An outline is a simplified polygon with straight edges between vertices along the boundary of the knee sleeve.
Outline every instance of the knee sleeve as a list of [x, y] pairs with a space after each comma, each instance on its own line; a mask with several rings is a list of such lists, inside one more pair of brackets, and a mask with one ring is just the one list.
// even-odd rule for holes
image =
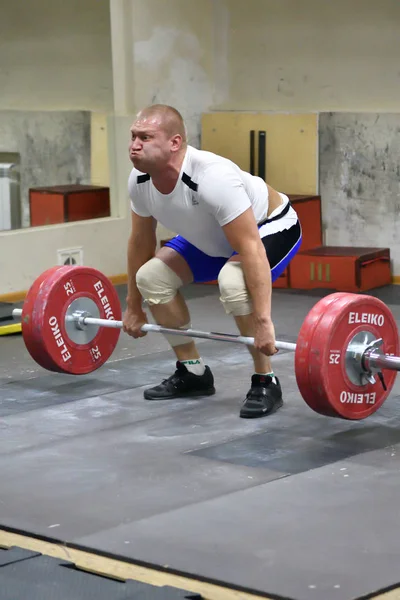
[[143, 298], [149, 305], [156, 304], [166, 304], [174, 298], [178, 290], [183, 284], [181, 278], [168, 266], [160, 258], [154, 257], [144, 264], [136, 273], [136, 285]]
[[[143, 298], [149, 305], [160, 304], [165, 304], [171, 301], [176, 295], [178, 290], [183, 284], [181, 278], [167, 265], [160, 258], [154, 257], [147, 262], [137, 271], [136, 278], [136, 285]], [[190, 343], [193, 339], [187, 336], [181, 336], [165, 333], [164, 336], [172, 347]], [[184, 329], [191, 329], [191, 324], [189, 323], [179, 328]]]
[[227, 314], [231, 314], [234, 316], [241, 316], [251, 314], [253, 311], [252, 302], [246, 285], [242, 268], [240, 262], [230, 262], [228, 261], [221, 270], [218, 277], [218, 281], [220, 293], [220, 299]]

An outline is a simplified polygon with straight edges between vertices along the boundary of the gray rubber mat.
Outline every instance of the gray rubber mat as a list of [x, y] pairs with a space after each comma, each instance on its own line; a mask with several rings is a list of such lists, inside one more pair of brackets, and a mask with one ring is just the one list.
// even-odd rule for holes
[[266, 467], [281, 473], [294, 474], [318, 468], [353, 456], [363, 452], [386, 447], [391, 444], [396, 444], [400, 442], [400, 429], [380, 425], [376, 425], [357, 431], [352, 430], [351, 436], [347, 430], [343, 435], [311, 437], [309, 432], [300, 437], [288, 436], [286, 431], [273, 430], [267, 434], [258, 434], [204, 449], [197, 450], [193, 454], [210, 459], [254, 467]]
[[31, 551], [16, 547], [8, 549], [4, 549], [0, 548], [0, 567], [2, 567], [19, 562], [25, 560], [40, 556], [40, 553]]
[[[29, 364], [19, 340], [11, 339], [2, 345], [0, 389], [0, 525], [127, 558], [161, 566], [247, 590], [299, 600], [349, 600], [398, 583], [400, 554], [397, 529], [400, 488], [400, 433], [399, 381], [383, 407], [366, 421], [352, 422], [329, 418], [313, 413], [299, 396], [293, 369], [293, 353], [280, 352], [274, 359], [274, 368], [282, 382], [285, 406], [270, 418], [251, 420], [239, 419], [239, 408], [249, 386], [252, 365], [247, 350], [230, 344], [202, 341], [201, 354], [214, 371], [217, 393], [213, 397], [147, 403], [142, 390], [172, 373], [174, 362], [172, 352], [161, 350], [161, 341], [153, 347], [149, 336], [134, 356], [125, 356], [131, 347], [120, 344], [116, 360], [82, 379], [39, 371], [28, 377], [24, 370]], [[294, 340], [302, 320], [315, 301], [314, 297], [280, 293], [275, 304], [275, 325], [280, 339]], [[214, 291], [191, 301], [195, 326], [209, 320], [210, 330], [234, 330], [218, 313]]]
[[[71, 563], [46, 556], [27, 552], [17, 548], [6, 551], [0, 551], [0, 562], [3, 556], [9, 558], [0, 563], [0, 600], [127, 600], [202, 600], [201, 595], [170, 587], [160, 587], [130, 580], [123, 582], [79, 570]], [[24, 560], [15, 558], [24, 555]]]
[[381, 450], [325, 467], [288, 477], [150, 518], [123, 525], [94, 536], [78, 538], [77, 542], [85, 546], [106, 548], [110, 552], [118, 553], [122, 547], [121, 540], [129, 543], [129, 554], [161, 564], [168, 564], [184, 572], [195, 573], [235, 585], [281, 597], [299, 600], [353, 600], [399, 582], [400, 547], [398, 534], [400, 449], [399, 445], [385, 450]]

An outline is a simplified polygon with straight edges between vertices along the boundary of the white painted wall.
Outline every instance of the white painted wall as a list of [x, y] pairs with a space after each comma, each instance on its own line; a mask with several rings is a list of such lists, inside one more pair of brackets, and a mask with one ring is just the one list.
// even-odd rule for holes
[[0, 34], [0, 80], [1, 84], [0, 109], [29, 110], [112, 110], [113, 100], [109, 0], [13, 0], [1, 3]]
[[229, 8], [230, 18], [228, 51], [229, 55], [229, 99], [217, 107], [234, 110], [333, 111], [398, 111], [400, 106], [399, 45], [400, 2], [396, 0], [334, 0], [249, 0], [245, 3], [241, 0], [227, 0], [223, 3]]

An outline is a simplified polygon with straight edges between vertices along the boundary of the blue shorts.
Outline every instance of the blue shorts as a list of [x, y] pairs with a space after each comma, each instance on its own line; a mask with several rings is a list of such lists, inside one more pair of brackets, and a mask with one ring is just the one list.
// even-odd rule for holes
[[[302, 233], [299, 221], [288, 228], [282, 227], [280, 231], [276, 231], [276, 223], [274, 219], [273, 226], [269, 225], [272, 221], [266, 221], [258, 226], [262, 241], [265, 247], [271, 270], [272, 283], [281, 275], [301, 246], [302, 238]], [[214, 257], [206, 254], [193, 245], [180, 235], [177, 235], [165, 244], [165, 246], [172, 248], [182, 255], [191, 269], [195, 283], [203, 283], [217, 280], [220, 271], [230, 257]], [[284, 218], [282, 218], [282, 225], [284, 225]], [[238, 253], [233, 252], [231, 257]]]

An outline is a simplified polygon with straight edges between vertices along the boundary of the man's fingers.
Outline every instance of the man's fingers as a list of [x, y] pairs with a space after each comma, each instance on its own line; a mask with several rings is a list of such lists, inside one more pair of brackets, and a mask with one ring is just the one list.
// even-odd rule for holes
[[268, 344], [266, 345], [260, 345], [262, 346], [255, 345], [255, 348], [264, 354], [268, 356], [272, 356], [276, 354], [279, 350], [275, 347], [275, 345]]

